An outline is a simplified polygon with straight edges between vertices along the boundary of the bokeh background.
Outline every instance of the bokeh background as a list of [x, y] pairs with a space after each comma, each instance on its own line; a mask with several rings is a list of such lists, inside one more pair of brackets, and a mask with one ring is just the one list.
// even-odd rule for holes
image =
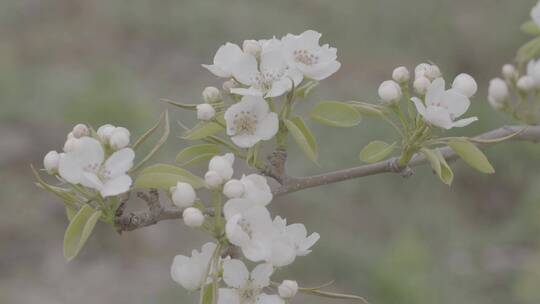
[[[180, 221], [171, 221], [118, 236], [110, 227], [100, 225], [78, 258], [67, 264], [62, 257], [62, 237], [67, 224], [63, 206], [53, 196], [36, 188], [28, 164], [40, 165], [45, 152], [61, 147], [67, 130], [80, 121], [97, 126], [108, 121], [128, 127], [137, 135], [150, 126], [164, 108], [160, 97], [200, 103], [200, 93], [206, 85], [221, 86], [219, 81], [199, 65], [211, 62], [216, 49], [226, 41], [240, 43], [244, 39], [262, 38], [313, 29], [323, 32], [323, 41], [337, 47], [342, 69], [320, 85], [300, 112], [322, 99], [376, 101], [376, 89], [398, 64], [413, 68], [417, 63], [429, 60], [437, 63], [449, 80], [460, 71], [474, 75], [482, 87], [470, 111], [481, 120], [460, 132], [469, 136], [509, 122], [489, 108], [485, 100], [486, 83], [528, 38], [518, 30], [535, 1], [477, 0], [339, 0], [217, 1], [143, 0], [0, 0], [0, 303], [80, 304], [93, 303], [192, 303], [194, 298], [170, 279], [169, 268], [174, 254], [186, 254], [206, 241], [204, 234], [186, 230]], [[486, 151], [498, 172], [493, 176], [481, 175], [460, 162], [453, 164], [457, 178], [451, 188], [440, 183], [427, 168], [419, 168], [410, 180], [391, 175], [380, 175], [309, 190], [278, 199], [272, 206], [273, 211], [289, 218], [290, 222], [303, 221], [309, 229], [323, 235], [314, 252], [280, 274], [280, 278], [294, 278], [306, 286], [336, 280], [331, 290], [360, 294], [374, 304], [518, 303], [535, 304], [540, 303], [540, 146], [523, 143], [500, 144]], [[368, 141], [395, 136], [380, 122], [366, 118], [360, 126], [350, 129], [333, 129], [311, 123], [320, 142], [321, 168], [306, 162], [298, 149], [292, 147], [290, 169], [297, 176], [360, 164], [356, 154]], [[169, 162], [186, 143], [173, 135], [157, 160]], [[172, 110], [172, 119], [193, 124], [193, 114]], [[323, 298], [301, 297], [295, 303], [330, 303]], [[175, 135], [181, 130], [173, 123]]]

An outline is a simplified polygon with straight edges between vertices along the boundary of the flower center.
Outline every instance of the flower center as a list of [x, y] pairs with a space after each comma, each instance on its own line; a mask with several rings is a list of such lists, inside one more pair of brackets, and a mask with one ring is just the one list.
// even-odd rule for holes
[[260, 290], [254, 286], [250, 283], [247, 284], [247, 286], [239, 290], [240, 299], [240, 303], [243, 304], [252, 304], [256, 303], [260, 294]]
[[293, 51], [293, 55], [296, 61], [304, 64], [310, 66], [317, 64], [319, 61], [319, 57], [313, 54], [307, 50], [306, 49], [296, 50]]
[[249, 111], [242, 111], [234, 115], [233, 123], [236, 134], [245, 134], [254, 135], [257, 125], [258, 120], [257, 119], [257, 115], [248, 110]]
[[253, 231], [251, 226], [249, 222], [244, 219], [241, 219], [238, 223], [238, 224], [243, 231], [250, 237], [248, 238], [252, 238]]

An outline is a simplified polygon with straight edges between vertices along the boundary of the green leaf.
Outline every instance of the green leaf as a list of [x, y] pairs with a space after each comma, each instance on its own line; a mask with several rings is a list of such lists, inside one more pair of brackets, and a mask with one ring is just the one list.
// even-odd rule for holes
[[530, 60], [540, 55], [540, 37], [538, 37], [528, 42], [524, 45], [518, 50], [516, 60], [521, 63], [525, 63]]
[[378, 105], [376, 105], [368, 103], [356, 101], [349, 101], [349, 104], [354, 107], [356, 111], [363, 115], [370, 116], [380, 117], [386, 115], [386, 110], [385, 108]]
[[355, 126], [359, 124], [361, 120], [361, 116], [359, 112], [355, 108], [349, 104], [343, 102], [335, 101], [324, 101], [319, 103], [312, 109], [310, 114], [311, 118], [322, 124], [323, 124], [335, 127], [351, 127]]
[[290, 120], [285, 120], [284, 122], [288, 130], [294, 139], [301, 149], [310, 160], [317, 163], [318, 153], [318, 149], [316, 141], [312, 133], [307, 127], [301, 117], [296, 116]]
[[168, 190], [171, 187], [175, 186], [178, 182], [183, 182], [191, 184], [196, 189], [200, 188], [205, 186], [205, 182], [201, 178], [182, 168], [176, 166], [164, 164], [158, 164], [146, 168], [140, 173], [134, 183], [134, 188], [151, 188], [164, 189]]
[[165, 111], [160, 120], [160, 123], [163, 118], [163, 124], [164, 128], [162, 136], [160, 137], [154, 146], [146, 156], [136, 165], [131, 169], [130, 168], [130, 172], [133, 172], [137, 170], [142, 167], [143, 164], [150, 160], [153, 155], [164, 145], [170, 133], [170, 128], [168, 112], [166, 111]]
[[65, 205], [66, 215], [66, 216], [70, 222], [71, 222], [77, 213], [77, 209], [68, 205]]
[[205, 286], [203, 291], [200, 291], [204, 293], [202, 299], [203, 299], [202, 303], [205, 304], [213, 304], [214, 295], [213, 294], [213, 288], [212, 284], [209, 284]]
[[63, 248], [64, 257], [69, 261], [76, 257], [90, 236], [97, 222], [102, 215], [102, 211], [94, 209], [88, 205], [84, 205], [73, 218], [65, 232]]
[[527, 34], [534, 35], [540, 35], [540, 27], [537, 26], [536, 23], [531, 20], [526, 22], [520, 27], [521, 31]]
[[162, 101], [166, 102], [171, 105], [184, 109], [195, 111], [196, 111], [197, 104], [189, 104], [185, 103], [177, 102], [167, 99], [162, 99]]
[[461, 140], [452, 140], [447, 143], [467, 164], [479, 171], [483, 173], [491, 174], [495, 172], [494, 168], [492, 166], [487, 158], [481, 150], [477, 146], [465, 139]]
[[308, 96], [314, 88], [318, 86], [319, 82], [314, 80], [306, 82], [304, 85], [303, 85], [297, 88], [296, 88], [294, 92], [297, 97], [304, 98]]
[[438, 149], [432, 150], [427, 148], [423, 148], [419, 151], [425, 155], [431, 166], [434, 171], [441, 180], [447, 185], [451, 185], [453, 178], [453, 173], [441, 153]]
[[397, 143], [395, 142], [391, 144], [381, 141], [376, 140], [371, 142], [362, 149], [359, 156], [361, 160], [367, 163], [374, 163], [380, 161], [384, 159], [392, 153]]
[[[156, 123], [148, 130], [132, 145], [132, 149], [135, 150], [141, 145], [154, 133], [158, 130], [160, 126], [164, 119], [168, 119], [167, 114], [167, 112], [164, 112], [160, 117]], [[168, 120], [167, 122], [168, 125]]]
[[204, 121], [197, 124], [191, 129], [187, 131], [183, 134], [182, 138], [188, 140], [195, 140], [202, 139], [215, 134], [223, 130], [223, 126], [215, 122], [211, 121]]
[[176, 157], [176, 162], [185, 165], [183, 166], [192, 165], [205, 160], [210, 159], [214, 156], [220, 153], [220, 147], [214, 144], [201, 144], [199, 145], [189, 146], [178, 153]]
[[248, 149], [247, 158], [246, 160], [249, 166], [255, 167], [257, 166], [260, 155], [261, 145], [258, 143], [252, 147]]
[[36, 184], [37, 186], [54, 194], [60, 198], [67, 205], [76, 206], [77, 198], [70, 190], [54, 186], [47, 183], [43, 180], [35, 168], [31, 164], [31, 168], [35, 177], [37, 181]]

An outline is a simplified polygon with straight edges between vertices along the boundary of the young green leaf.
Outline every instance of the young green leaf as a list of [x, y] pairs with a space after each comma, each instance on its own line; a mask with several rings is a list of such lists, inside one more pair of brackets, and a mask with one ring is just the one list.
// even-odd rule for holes
[[310, 114], [311, 118], [320, 123], [323, 124], [335, 127], [351, 127], [355, 126], [359, 124], [361, 120], [361, 115], [354, 107], [349, 104], [343, 102], [335, 101], [324, 101], [319, 103], [312, 109]]
[[371, 142], [362, 149], [359, 156], [361, 160], [367, 163], [374, 163], [380, 161], [384, 159], [392, 153], [397, 143], [395, 142], [391, 144], [381, 141], [376, 140]]
[[84, 205], [73, 218], [65, 232], [63, 250], [65, 258], [69, 261], [76, 257], [88, 239], [101, 215], [102, 211], [94, 209], [88, 205]]
[[191, 184], [196, 189], [200, 188], [205, 186], [205, 182], [201, 178], [182, 168], [165, 164], [158, 164], [146, 168], [140, 173], [134, 183], [134, 188], [151, 188], [164, 189], [168, 190], [170, 187], [175, 186], [177, 182], [183, 182]]
[[521, 63], [525, 63], [531, 59], [532, 59], [540, 55], [540, 37], [538, 37], [534, 39], [526, 43], [526, 44], [519, 48], [517, 55], [516, 60]]
[[154, 146], [146, 156], [129, 171], [133, 172], [137, 170], [142, 167], [142, 165], [152, 158], [152, 157], [165, 143], [170, 133], [170, 128], [168, 112], [166, 111], [165, 111], [162, 117], [163, 121], [163, 133]]
[[253, 167], [257, 166], [259, 159], [260, 155], [261, 145], [258, 143], [253, 146], [254, 147], [249, 148], [247, 155], [247, 159], [246, 160], [248, 164], [249, 165]]
[[302, 118], [297, 116], [289, 120], [285, 120], [284, 122], [288, 130], [294, 139], [301, 149], [310, 160], [317, 163], [318, 153], [318, 149], [317, 144], [315, 138], [302, 119]]
[[189, 104], [177, 102], [167, 99], [160, 99], [163, 101], [169, 104], [183, 109], [195, 111], [197, 110], [197, 104]]
[[304, 98], [308, 96], [314, 88], [318, 86], [319, 82], [314, 80], [306, 82], [304, 85], [303, 85], [297, 88], [296, 88], [294, 92], [297, 97]]
[[429, 162], [432, 168], [439, 178], [447, 185], [451, 185], [453, 178], [453, 173], [446, 161], [438, 149], [436, 150], [432, 150], [427, 148], [423, 148], [419, 151], [424, 155]]
[[347, 103], [354, 107], [354, 109], [360, 113], [360, 114], [368, 116], [372, 116], [379, 117], [384, 116], [387, 114], [385, 113], [386, 109], [385, 108], [378, 105], [376, 105], [368, 103], [356, 101], [350, 101]]
[[465, 139], [460, 140], [452, 140], [448, 142], [448, 145], [468, 164], [472, 167], [481, 172], [489, 174], [496, 172], [487, 158], [481, 150], [477, 146]]
[[534, 35], [540, 35], [540, 29], [536, 24], [536, 23], [531, 20], [526, 22], [520, 27], [521, 31], [527, 34]]
[[215, 122], [211, 121], [202, 121], [197, 124], [191, 129], [187, 131], [183, 134], [182, 138], [188, 140], [195, 140], [202, 139], [215, 134], [223, 130], [223, 126]]
[[201, 144], [199, 145], [189, 146], [178, 153], [176, 157], [176, 162], [185, 165], [191, 165], [204, 160], [209, 159], [216, 155], [220, 153], [220, 147], [214, 144]]

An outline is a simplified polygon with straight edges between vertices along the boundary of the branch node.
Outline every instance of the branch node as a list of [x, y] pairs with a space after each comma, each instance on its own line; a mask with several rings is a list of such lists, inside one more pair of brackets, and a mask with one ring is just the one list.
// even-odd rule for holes
[[267, 161], [268, 166], [262, 173], [274, 179], [281, 184], [283, 184], [287, 178], [286, 170], [286, 166], [285, 166], [287, 158], [287, 154], [286, 150], [282, 148], [277, 148], [279, 149], [274, 150], [270, 156], [268, 156]]
[[395, 158], [395, 157], [388, 160], [387, 165], [388, 171], [399, 174], [400, 175], [405, 178], [407, 178], [413, 175], [415, 173], [414, 172], [411, 167], [407, 166], [400, 166], [398, 163], [398, 158]]

